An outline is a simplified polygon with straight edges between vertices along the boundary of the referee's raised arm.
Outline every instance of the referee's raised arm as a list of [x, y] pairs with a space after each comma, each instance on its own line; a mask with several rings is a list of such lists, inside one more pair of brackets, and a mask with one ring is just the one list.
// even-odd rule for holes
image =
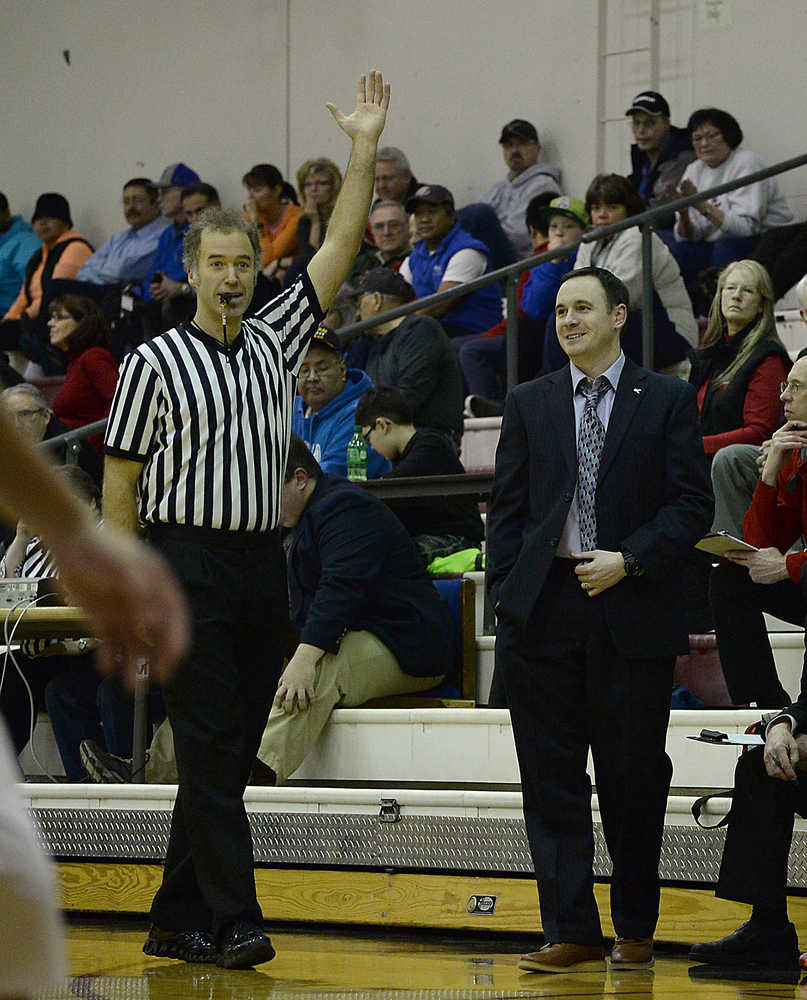
[[371, 69], [368, 80], [363, 74], [358, 81], [356, 109], [349, 117], [335, 105], [329, 102], [327, 106], [340, 128], [351, 138], [353, 146], [344, 181], [332, 213], [323, 243], [308, 265], [307, 269], [323, 313], [327, 312], [329, 306], [348, 274], [361, 244], [369, 211], [373, 191], [377, 145], [385, 124], [390, 95], [389, 84], [385, 85], [380, 72]]

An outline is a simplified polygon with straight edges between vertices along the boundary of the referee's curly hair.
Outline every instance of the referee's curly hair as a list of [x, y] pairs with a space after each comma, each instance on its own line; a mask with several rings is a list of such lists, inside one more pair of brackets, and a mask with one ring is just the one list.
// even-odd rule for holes
[[240, 213], [234, 210], [212, 207], [205, 210], [190, 227], [184, 238], [183, 248], [183, 264], [188, 274], [198, 278], [199, 255], [202, 236], [205, 231], [215, 231], [223, 233], [242, 232], [247, 235], [253, 248], [254, 268], [255, 278], [260, 267], [261, 257], [260, 241], [257, 229], [253, 222], [244, 218]]

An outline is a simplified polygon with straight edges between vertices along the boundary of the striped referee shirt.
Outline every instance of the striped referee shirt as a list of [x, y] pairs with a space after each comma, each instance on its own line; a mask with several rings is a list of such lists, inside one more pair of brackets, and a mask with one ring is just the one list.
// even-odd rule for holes
[[144, 463], [137, 487], [138, 516], [143, 523], [181, 524], [233, 531], [267, 531], [278, 524], [280, 494], [287, 454], [297, 374], [322, 314], [309, 274], [304, 272], [296, 283], [243, 323], [229, 347], [190, 325], [181, 325], [137, 347], [123, 362], [105, 436], [106, 453]]

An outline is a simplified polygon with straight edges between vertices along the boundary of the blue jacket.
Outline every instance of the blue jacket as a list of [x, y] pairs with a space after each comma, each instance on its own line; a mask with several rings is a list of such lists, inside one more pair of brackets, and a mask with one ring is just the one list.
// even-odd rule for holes
[[533, 269], [523, 288], [520, 303], [521, 310], [531, 318], [539, 322], [545, 322], [549, 315], [554, 312], [555, 303], [560, 282], [566, 273], [573, 269], [577, 253], [576, 248], [570, 257], [544, 262]]
[[371, 632], [389, 648], [403, 671], [414, 676], [430, 676], [449, 671], [453, 660], [453, 625], [450, 610], [426, 573], [415, 546], [399, 519], [384, 503], [355, 484], [327, 475], [319, 479], [300, 518], [288, 557], [288, 577], [291, 619], [301, 631], [300, 640], [334, 653], [338, 651], [340, 639], [346, 630]]
[[[302, 400], [298, 394], [295, 399], [292, 420], [292, 431], [303, 439], [324, 471], [331, 475], [347, 478], [347, 446], [354, 430], [354, 417], [360, 395], [372, 387], [372, 382], [364, 372], [357, 369], [348, 369], [346, 385], [340, 394], [319, 411], [306, 417]], [[391, 464], [378, 453], [368, 447], [368, 478], [379, 478], [391, 470]]]
[[160, 237], [150, 270], [144, 284], [144, 298], [147, 302], [152, 298], [149, 289], [155, 272], [160, 271], [171, 280], [184, 283], [188, 278], [183, 263], [184, 237], [189, 227], [185, 225], [178, 227], [173, 224], [164, 230]]
[[42, 245], [40, 240], [20, 215], [12, 216], [10, 228], [0, 235], [0, 318], [4, 315], [15, 301], [25, 278], [26, 266], [29, 260]]
[[[474, 249], [484, 254], [487, 262], [486, 274], [492, 269], [488, 247], [463, 230], [457, 222], [434, 253], [429, 252], [424, 240], [417, 241], [408, 259], [415, 291], [419, 298], [435, 293], [440, 285], [451, 257], [462, 249]], [[495, 325], [502, 319], [501, 290], [497, 282], [472, 292], [459, 300], [441, 319], [444, 325], [465, 333], [483, 333]]]

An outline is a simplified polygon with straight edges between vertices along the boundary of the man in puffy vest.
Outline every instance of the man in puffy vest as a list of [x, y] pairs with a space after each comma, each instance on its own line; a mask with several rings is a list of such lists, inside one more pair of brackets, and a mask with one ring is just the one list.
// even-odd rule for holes
[[[422, 185], [406, 202], [406, 212], [415, 215], [416, 241], [413, 250], [401, 266], [399, 273], [413, 287], [419, 299], [480, 277], [491, 270], [489, 249], [460, 227], [456, 215], [453, 196], [447, 188], [437, 185]], [[502, 315], [500, 286], [494, 283], [477, 289], [462, 297], [426, 308], [422, 311], [439, 319], [450, 338], [482, 333], [500, 321]]]

